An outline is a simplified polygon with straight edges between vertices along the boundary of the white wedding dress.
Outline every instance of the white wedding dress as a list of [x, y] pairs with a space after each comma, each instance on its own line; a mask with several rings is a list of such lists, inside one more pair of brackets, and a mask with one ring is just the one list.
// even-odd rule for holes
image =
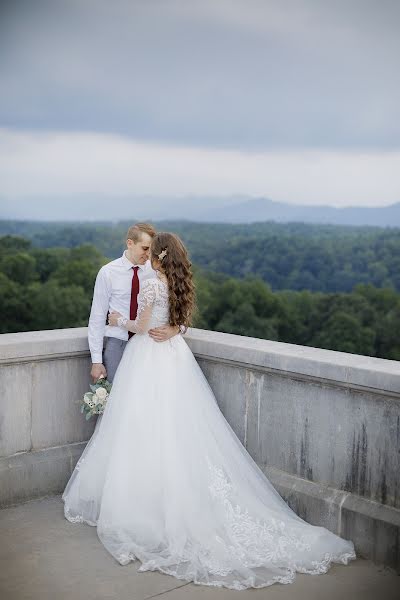
[[99, 539], [121, 566], [137, 559], [141, 561], [139, 571], [155, 570], [198, 584], [227, 587], [238, 590], [268, 586], [276, 582], [287, 584], [294, 581], [296, 573], [323, 574], [335, 562], [345, 564], [355, 558], [354, 545], [322, 527], [307, 524], [291, 510], [247, 452], [225, 419], [201, 370], [182, 336], [178, 335], [163, 343], [154, 342], [146, 333], [148, 329], [168, 322], [168, 288], [160, 278], [153, 278], [143, 283], [138, 299], [137, 333], [128, 343], [115, 376], [112, 390], [103, 415], [99, 417], [93, 434], [82, 454], [63, 493], [65, 517], [70, 521], [96, 526]]

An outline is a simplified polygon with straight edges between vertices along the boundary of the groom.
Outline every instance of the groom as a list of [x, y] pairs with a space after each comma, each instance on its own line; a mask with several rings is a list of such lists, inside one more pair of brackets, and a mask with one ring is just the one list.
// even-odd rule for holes
[[[96, 382], [102, 375], [112, 382], [117, 368], [128, 340], [128, 331], [118, 327], [111, 327], [106, 325], [108, 313], [114, 311], [119, 312], [122, 316], [132, 319], [136, 319], [137, 307], [137, 296], [139, 292], [141, 283], [146, 279], [155, 277], [156, 273], [153, 269], [149, 259], [151, 242], [156, 232], [152, 225], [145, 223], [137, 223], [129, 228], [126, 237], [126, 249], [121, 257], [103, 266], [99, 271], [95, 283], [92, 303], [88, 326], [88, 339], [92, 362], [91, 375]], [[149, 335], [157, 342], [165, 341], [178, 333], [180, 328], [167, 325], [149, 330]]]

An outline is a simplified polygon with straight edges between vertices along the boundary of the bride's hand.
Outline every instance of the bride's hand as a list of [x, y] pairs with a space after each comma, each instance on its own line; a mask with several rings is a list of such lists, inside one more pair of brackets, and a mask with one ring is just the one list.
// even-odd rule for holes
[[109, 312], [108, 323], [111, 326], [117, 326], [118, 324], [117, 322], [118, 318], [122, 316], [119, 312], [111, 312], [110, 314]]

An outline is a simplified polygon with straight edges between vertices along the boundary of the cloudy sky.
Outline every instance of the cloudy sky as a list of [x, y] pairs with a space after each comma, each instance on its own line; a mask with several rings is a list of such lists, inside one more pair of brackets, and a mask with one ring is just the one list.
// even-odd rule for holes
[[72, 213], [74, 199], [97, 194], [107, 197], [230, 195], [261, 196], [292, 203], [383, 206], [400, 200], [400, 2], [393, 0], [184, 0], [0, 0], [0, 204], [27, 207], [27, 216], [35, 217], [35, 198], [69, 197]]

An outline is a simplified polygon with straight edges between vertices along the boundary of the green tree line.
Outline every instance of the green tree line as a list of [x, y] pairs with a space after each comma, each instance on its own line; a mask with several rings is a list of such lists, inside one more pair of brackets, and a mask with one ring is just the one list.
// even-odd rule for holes
[[[304, 290], [328, 292], [349, 292], [358, 284], [370, 284], [380, 288], [387, 287], [400, 291], [400, 228], [352, 227], [295, 223], [280, 224], [272, 222], [247, 225], [211, 224], [180, 222], [156, 222], [157, 229], [173, 231], [179, 234], [188, 246], [193, 262], [206, 271], [222, 273], [235, 278], [245, 278], [250, 275], [257, 276], [270, 286], [272, 290]], [[126, 231], [130, 223], [105, 224], [101, 223], [54, 224], [7, 221], [0, 221], [0, 234], [16, 234], [29, 238], [34, 246], [43, 248], [56, 247], [73, 248], [84, 243], [92, 243], [104, 255], [114, 259], [120, 255]]]
[[[321, 292], [285, 290], [275, 291], [258, 277], [248, 276], [243, 279], [234, 278], [222, 273], [215, 273], [196, 267], [197, 310], [193, 326], [254, 337], [391, 359], [400, 360], [400, 294], [391, 287], [380, 289], [370, 284], [357, 284], [351, 292]], [[0, 306], [2, 317], [0, 324], [0, 333], [87, 326], [95, 278], [99, 268], [109, 260], [91, 243], [71, 248], [36, 248], [29, 240], [13, 235], [0, 236]]]

